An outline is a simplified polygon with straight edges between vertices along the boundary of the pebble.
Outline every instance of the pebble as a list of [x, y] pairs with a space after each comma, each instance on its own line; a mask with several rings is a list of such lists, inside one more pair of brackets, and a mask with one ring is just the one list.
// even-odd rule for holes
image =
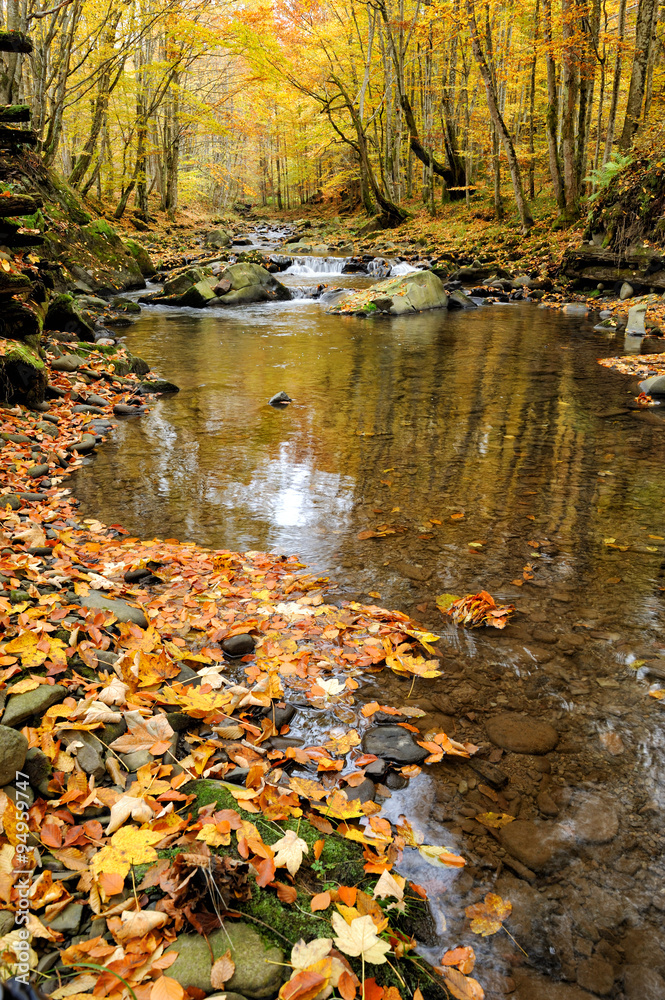
[[223, 640], [221, 644], [221, 648], [226, 655], [232, 658], [240, 657], [253, 653], [256, 645], [256, 641], [252, 635], [243, 633], [235, 635]]
[[562, 853], [565, 846], [564, 834], [558, 825], [547, 823], [535, 823], [531, 821], [517, 819], [501, 829], [500, 840], [503, 847], [514, 857], [535, 872], [548, 870]]
[[515, 713], [503, 713], [488, 720], [486, 727], [487, 734], [492, 743], [504, 749], [523, 754], [546, 754], [555, 748], [559, 740], [559, 736], [556, 730], [546, 722]]
[[355, 800], [361, 803], [370, 801], [374, 801], [376, 793], [376, 788], [374, 783], [370, 778], [365, 778], [360, 784], [355, 787], [349, 786], [343, 786], [348, 800]]
[[616, 836], [619, 826], [619, 818], [616, 806], [610, 801], [597, 796], [589, 796], [578, 808], [573, 816], [572, 821], [576, 835], [580, 840], [593, 844], [602, 844], [610, 842]]
[[364, 751], [400, 764], [420, 763], [428, 756], [428, 752], [416, 744], [409, 731], [397, 726], [382, 726], [370, 728], [364, 735], [362, 743]]
[[17, 770], [21, 771], [25, 763], [28, 747], [28, 741], [23, 734], [6, 725], [0, 725], [0, 786], [4, 786], [15, 780]]

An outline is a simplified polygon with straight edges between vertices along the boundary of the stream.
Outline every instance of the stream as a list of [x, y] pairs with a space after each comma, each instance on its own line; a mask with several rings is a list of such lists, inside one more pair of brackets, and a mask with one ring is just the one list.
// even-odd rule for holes
[[[326, 315], [319, 300], [299, 298], [286, 302], [200, 310], [148, 307], [127, 334], [126, 346], [182, 390], [151, 405], [148, 415], [120, 421], [111, 439], [71, 482], [85, 510], [142, 537], [171, 537], [219, 548], [299, 554], [311, 571], [330, 578], [332, 600], [356, 599], [406, 612], [441, 636], [443, 677], [416, 683], [409, 702], [426, 710], [425, 724], [484, 748], [477, 761], [436, 764], [383, 804], [389, 819], [405, 813], [430, 843], [454, 847], [468, 859], [463, 873], [442, 869], [434, 906], [437, 930], [448, 946], [473, 944], [487, 998], [579, 1000], [590, 995], [641, 1000], [665, 996], [664, 875], [662, 702], [648, 696], [665, 672], [665, 422], [661, 413], [630, 411], [635, 382], [595, 363], [598, 357], [621, 352], [623, 345], [593, 330], [594, 319], [522, 303], [376, 320]], [[518, 608], [506, 631], [457, 629], [437, 608], [435, 596], [481, 591]], [[372, 278], [341, 273], [340, 259], [304, 257], [278, 278], [291, 287], [364, 287]], [[463, 908], [493, 890], [514, 904], [507, 934], [477, 939], [464, 928]], [[362, 699], [404, 705], [411, 683], [384, 672], [363, 682]], [[522, 713], [526, 752], [511, 752], [485, 723], [505, 713]], [[518, 817], [507, 828], [489, 831], [473, 817], [488, 810]], [[560, 739], [552, 751], [538, 745], [542, 720], [554, 727]], [[434, 935], [423, 947], [434, 964], [441, 958], [441, 942]], [[416, 861], [404, 873], [420, 882], [433, 877]], [[267, 404], [282, 389], [294, 400], [283, 410]]]

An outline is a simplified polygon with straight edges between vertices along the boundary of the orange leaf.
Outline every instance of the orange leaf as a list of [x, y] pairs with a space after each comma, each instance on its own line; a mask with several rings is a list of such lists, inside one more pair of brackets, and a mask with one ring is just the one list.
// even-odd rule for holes
[[282, 1000], [312, 1000], [328, 982], [330, 977], [305, 969], [297, 974], [280, 988], [279, 996]]
[[447, 968], [443, 970], [443, 974], [447, 987], [452, 995], [459, 1000], [484, 1000], [485, 994], [480, 984], [474, 979], [465, 976], [455, 968]]
[[457, 966], [462, 973], [466, 975], [470, 974], [473, 970], [475, 963], [475, 954], [473, 948], [469, 947], [458, 947], [445, 953], [441, 961], [442, 966]]
[[505, 901], [499, 896], [489, 892], [485, 897], [484, 902], [471, 905], [465, 909], [466, 916], [471, 920], [471, 932], [484, 936], [488, 936], [498, 931], [501, 927], [503, 922], [510, 914], [512, 910], [512, 905], [509, 901]]
[[320, 857], [323, 849], [325, 845], [325, 841], [322, 839], [318, 839], [313, 845], [313, 852], [315, 860], [318, 860]]
[[339, 886], [337, 890], [338, 896], [343, 903], [348, 906], [355, 906], [357, 894], [357, 887]]
[[356, 994], [356, 987], [352, 976], [346, 970], [339, 976], [338, 986], [338, 990], [343, 999], [344, 1000], [355, 1000]]
[[175, 979], [165, 976], [161, 976], [153, 985], [150, 994], [150, 1000], [183, 1000], [184, 994], [184, 989]]
[[100, 886], [106, 897], [115, 895], [121, 892], [124, 884], [124, 878], [120, 873], [102, 872], [99, 877], [98, 881]]
[[274, 882], [270, 885], [276, 889], [278, 898], [282, 903], [291, 904], [297, 899], [297, 890], [294, 886], [290, 886], [280, 882]]
[[311, 911], [314, 912], [327, 909], [331, 903], [331, 892], [325, 891], [314, 896], [311, 901]]
[[385, 991], [383, 987], [377, 984], [375, 978], [373, 977], [369, 979], [365, 979], [363, 988], [364, 1000], [382, 1000]]

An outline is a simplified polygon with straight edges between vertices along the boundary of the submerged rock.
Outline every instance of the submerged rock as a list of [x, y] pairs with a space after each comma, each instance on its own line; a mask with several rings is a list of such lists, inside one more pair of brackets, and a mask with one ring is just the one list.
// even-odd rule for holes
[[269, 405], [276, 407], [280, 407], [288, 405], [292, 400], [284, 391], [280, 391], [272, 397], [269, 401]]
[[502, 713], [489, 720], [486, 724], [487, 734], [492, 743], [502, 748], [516, 753], [529, 754], [545, 754], [554, 749], [558, 743], [559, 737], [557, 731], [550, 725], [542, 720], [530, 718], [516, 713]]
[[372, 727], [365, 733], [362, 743], [365, 752], [401, 764], [421, 763], [428, 755], [428, 751], [416, 744], [409, 731], [395, 725]]
[[430, 271], [415, 271], [405, 275], [386, 279], [369, 288], [348, 293], [338, 301], [331, 304], [326, 311], [335, 314], [378, 315], [383, 314], [396, 316], [440, 308], [448, 308], [448, 296], [441, 280]]

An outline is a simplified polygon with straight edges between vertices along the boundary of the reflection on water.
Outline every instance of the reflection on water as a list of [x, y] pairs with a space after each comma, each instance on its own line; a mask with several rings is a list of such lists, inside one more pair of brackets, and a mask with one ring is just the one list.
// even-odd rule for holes
[[[358, 592], [380, 590], [383, 600], [403, 607], [442, 591], [469, 591], [483, 586], [503, 596], [521, 594], [513, 581], [523, 579], [571, 588], [586, 606], [604, 598], [611, 579], [612, 600], [631, 621], [653, 626], [660, 612], [656, 579], [662, 557], [656, 539], [648, 552], [654, 509], [662, 510], [665, 488], [661, 423], [637, 414], [607, 415], [624, 408], [634, 391], [626, 378], [596, 366], [594, 357], [611, 349], [591, 329], [591, 322], [521, 305], [380, 321], [326, 316], [317, 302], [303, 301], [201, 312], [150, 309], [128, 336], [128, 346], [183, 389], [153, 405], [150, 415], [120, 424], [113, 440], [76, 479], [76, 491], [99, 515], [143, 535], [174, 536], [216, 546], [298, 552], [308, 562]], [[270, 408], [267, 399], [283, 388], [295, 401], [285, 410]], [[357, 532], [384, 527], [387, 535], [358, 542]]]

